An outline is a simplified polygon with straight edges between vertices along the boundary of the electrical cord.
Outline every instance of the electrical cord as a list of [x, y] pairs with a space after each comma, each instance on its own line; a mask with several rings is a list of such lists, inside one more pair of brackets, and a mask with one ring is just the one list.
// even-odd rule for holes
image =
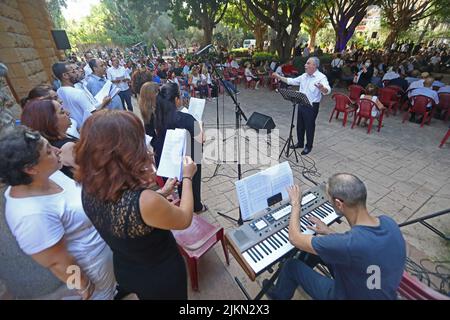
[[[406, 258], [406, 264], [405, 268], [407, 272], [425, 284], [429, 287], [445, 295], [450, 296], [450, 260], [446, 261], [432, 261], [431, 259], [425, 258], [420, 260], [419, 264], [415, 262], [409, 258]], [[436, 265], [434, 271], [428, 270], [424, 265], [425, 261]]]

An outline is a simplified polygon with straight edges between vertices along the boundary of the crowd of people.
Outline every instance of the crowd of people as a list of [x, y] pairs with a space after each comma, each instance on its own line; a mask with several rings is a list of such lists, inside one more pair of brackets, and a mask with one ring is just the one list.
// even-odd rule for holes
[[[298, 143], [293, 148], [305, 147], [302, 154], [309, 154], [313, 147], [315, 123], [322, 95], [329, 94], [338, 79], [366, 87], [363, 98], [371, 99], [381, 111], [384, 107], [377, 98], [377, 88], [394, 84], [400, 86], [407, 96], [428, 95], [438, 104], [437, 92], [450, 92], [450, 87], [428, 73], [440, 71], [448, 60], [448, 47], [428, 51], [420, 51], [409, 57], [403, 51], [386, 53], [355, 50], [335, 55], [328, 72], [321, 68], [319, 57], [312, 57], [307, 60], [304, 73], [294, 68], [293, 61], [240, 64], [231, 54], [218, 68], [207, 61], [187, 61], [182, 54], [169, 61], [158, 58], [136, 56], [126, 62], [123, 55], [86, 52], [81, 59], [72, 56], [70, 60], [55, 63], [52, 68], [55, 78], [52, 84], [36, 86], [22, 101], [21, 125], [3, 129], [0, 138], [0, 181], [9, 186], [5, 193], [7, 222], [22, 250], [64, 282], [69, 280], [68, 267], [77, 266], [81, 271], [77, 292], [81, 299], [114, 299], [133, 292], [141, 299], [187, 299], [186, 269], [171, 231], [189, 227], [194, 213], [199, 214], [209, 209], [201, 200], [201, 151], [205, 138], [202, 124], [189, 114], [181, 111], [191, 97], [216, 99], [223, 86], [233, 94], [238, 94], [237, 85], [241, 79], [256, 90], [265, 82], [276, 89], [286, 85], [296, 85], [310, 100], [311, 106], [299, 106], [297, 124]], [[352, 228], [349, 234], [324, 236], [302, 236], [297, 225], [291, 225], [290, 234], [297, 248], [318, 256], [334, 267], [335, 280], [325, 279], [296, 261], [286, 265], [276, 286], [268, 293], [271, 298], [289, 299], [297, 285], [302, 285], [313, 298], [370, 298], [393, 299], [401, 277], [405, 261], [404, 241], [395, 223], [388, 217], [375, 218], [369, 215], [365, 206], [367, 193], [361, 180], [352, 175], [337, 175], [329, 179], [327, 192], [333, 205], [349, 222]], [[167, 130], [178, 128], [188, 131], [188, 156], [184, 159], [182, 181], [167, 179], [163, 188], [157, 188], [156, 180]], [[383, 265], [388, 286], [374, 293], [365, 287], [364, 269], [366, 262]], [[296, 186], [289, 190], [293, 207], [297, 209], [302, 194]], [[166, 199], [177, 188], [181, 199], [178, 207]], [[329, 234], [329, 230], [315, 221], [317, 234]], [[390, 264], [385, 266], [379, 257], [388, 251]], [[135, 107], [140, 109], [142, 120], [132, 112]], [[111, 85], [107, 93], [99, 96], [109, 81]], [[345, 269], [354, 265], [355, 277]], [[218, 73], [223, 73], [224, 82], [218, 83]], [[137, 97], [138, 105], [133, 105], [133, 94]]]

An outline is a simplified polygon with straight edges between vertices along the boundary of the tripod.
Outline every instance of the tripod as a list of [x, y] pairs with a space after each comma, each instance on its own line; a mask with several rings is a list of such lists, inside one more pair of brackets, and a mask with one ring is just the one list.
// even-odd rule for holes
[[303, 94], [299, 92], [280, 88], [279, 91], [285, 100], [291, 101], [292, 105], [292, 110], [291, 123], [290, 128], [289, 137], [285, 143], [279, 155], [280, 159], [285, 149], [286, 149], [286, 159], [290, 156], [289, 150], [292, 146], [292, 150], [291, 154], [294, 153], [295, 155], [296, 161], [298, 164], [298, 154], [295, 148], [293, 148], [294, 144], [293, 137], [294, 119], [296, 105], [300, 104], [304, 104], [308, 105], [310, 104], [308, 98]]

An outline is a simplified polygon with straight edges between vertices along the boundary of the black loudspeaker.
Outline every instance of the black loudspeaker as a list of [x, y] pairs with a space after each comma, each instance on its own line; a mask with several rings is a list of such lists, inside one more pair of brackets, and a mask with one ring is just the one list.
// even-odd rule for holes
[[58, 50], [70, 50], [71, 48], [67, 35], [65, 30], [51, 30], [52, 35], [56, 46]]
[[275, 128], [275, 124], [272, 118], [263, 114], [256, 112], [254, 112], [250, 117], [247, 122], [247, 126], [257, 130], [264, 129], [269, 131]]
[[372, 34], [371, 38], [373, 39], [377, 38], [377, 32], [372, 32]]

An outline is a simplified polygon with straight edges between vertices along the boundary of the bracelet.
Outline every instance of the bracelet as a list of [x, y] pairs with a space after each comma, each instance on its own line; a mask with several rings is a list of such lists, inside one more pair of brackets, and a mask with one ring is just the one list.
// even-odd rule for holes
[[89, 278], [88, 284], [85, 289], [84, 289], [80, 291], [77, 292], [81, 295], [82, 295], [87, 292], [90, 287], [92, 283], [90, 279]]
[[182, 180], [187, 179], [191, 181], [192, 183], [192, 178], [190, 177], [183, 177]]

